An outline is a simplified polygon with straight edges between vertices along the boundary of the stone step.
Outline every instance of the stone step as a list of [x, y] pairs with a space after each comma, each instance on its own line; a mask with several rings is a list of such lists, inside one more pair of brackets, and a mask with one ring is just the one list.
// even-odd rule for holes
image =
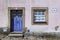
[[20, 37], [24, 35], [22, 34], [9, 34], [8, 36], [12, 37], [11, 36], [17, 37], [16, 36], [18, 37], [19, 35]]
[[23, 32], [11, 32], [11, 34], [23, 34]]

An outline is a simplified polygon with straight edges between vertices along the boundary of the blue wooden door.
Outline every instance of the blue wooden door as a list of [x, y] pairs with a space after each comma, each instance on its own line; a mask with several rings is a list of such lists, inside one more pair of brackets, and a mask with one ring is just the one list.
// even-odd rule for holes
[[22, 21], [23, 23], [22, 18], [22, 12], [16, 11], [15, 11], [11, 13], [11, 28], [13, 32], [22, 32], [23, 25]]

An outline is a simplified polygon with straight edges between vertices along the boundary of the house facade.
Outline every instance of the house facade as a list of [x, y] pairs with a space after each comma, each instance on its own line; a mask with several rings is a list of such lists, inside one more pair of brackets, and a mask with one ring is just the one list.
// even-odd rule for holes
[[[26, 27], [28, 31], [29, 30], [30, 32], [60, 32], [60, 5], [59, 5], [60, 0], [57, 0], [57, 1], [56, 0], [0, 0], [0, 28], [6, 28], [7, 27], [9, 29], [10, 32], [21, 32], [25, 26]], [[57, 31], [55, 29], [57, 27]], [[18, 22], [17, 20], [19, 20]], [[5, 29], [4, 31], [6, 31]], [[18, 24], [20, 24], [18, 25]], [[16, 19], [16, 20], [15, 19]], [[15, 20], [15, 21], [14, 21]], [[17, 25], [17, 26], [16, 25]], [[20, 25], [20, 26], [19, 26]]]

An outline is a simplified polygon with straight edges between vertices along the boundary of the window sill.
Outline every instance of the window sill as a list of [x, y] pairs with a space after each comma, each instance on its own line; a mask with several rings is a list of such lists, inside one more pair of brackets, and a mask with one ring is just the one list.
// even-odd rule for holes
[[32, 23], [32, 25], [48, 25], [48, 23], [46, 22], [39, 22], [41, 23], [37, 22], [33, 22], [35, 23]]

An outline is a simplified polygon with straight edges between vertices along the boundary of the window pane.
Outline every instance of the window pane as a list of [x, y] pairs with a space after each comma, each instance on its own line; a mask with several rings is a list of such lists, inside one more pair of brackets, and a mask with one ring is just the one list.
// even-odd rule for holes
[[34, 21], [37, 22], [45, 22], [45, 12], [40, 10], [35, 10], [34, 15]]
[[42, 15], [45, 15], [45, 12], [42, 12]]

